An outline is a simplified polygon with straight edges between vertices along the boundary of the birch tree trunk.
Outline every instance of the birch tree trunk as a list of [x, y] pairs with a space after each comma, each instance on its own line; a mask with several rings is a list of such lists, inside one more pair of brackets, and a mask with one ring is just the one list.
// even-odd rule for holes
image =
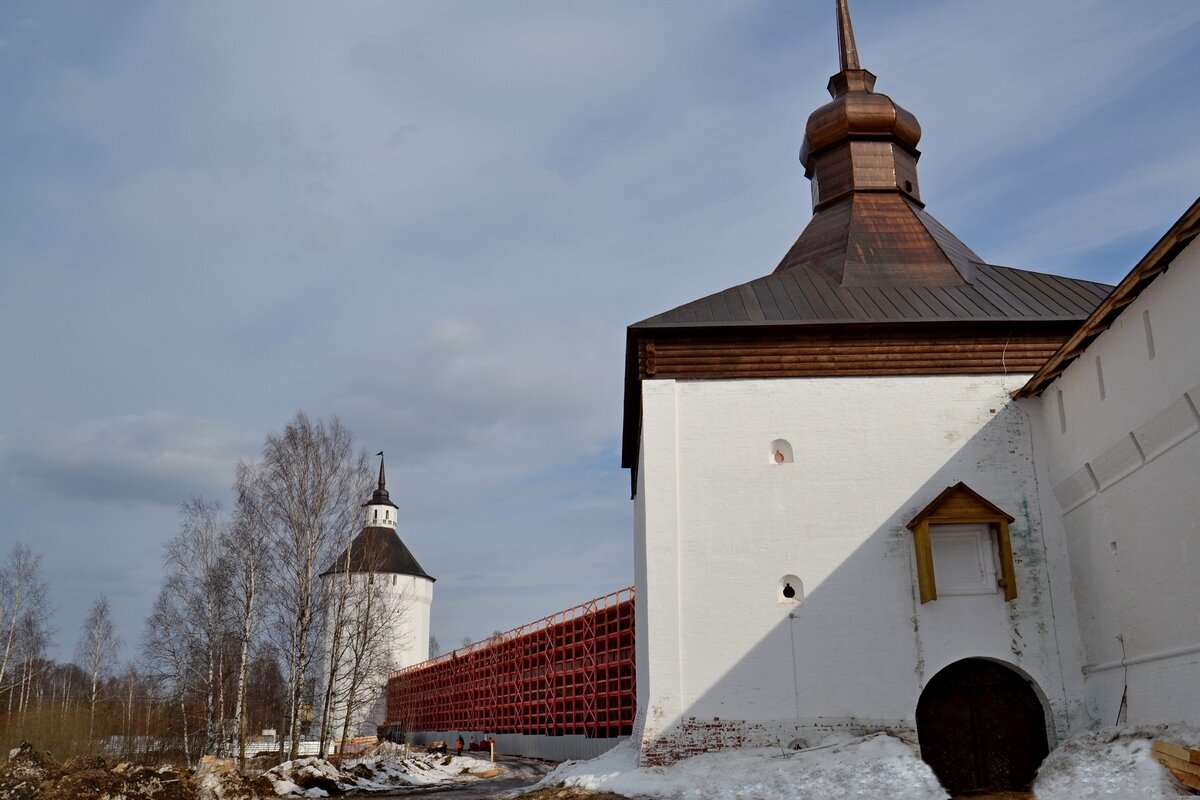
[[181, 717], [185, 760], [189, 765], [191, 762], [191, 754], [185, 696], [181, 693], [179, 697], [179, 702]]
[[247, 731], [247, 696], [251, 649], [260, 628], [260, 614], [257, 594], [261, 575], [265, 566], [265, 538], [267, 534], [267, 522], [264, 518], [259, 476], [255, 468], [244, 462], [238, 462], [234, 487], [237, 496], [235, 518], [228, 535], [225, 549], [231, 553], [239, 553], [233, 573], [236, 577], [231, 582], [232, 605], [237, 607], [239, 614], [239, 654], [235, 709], [237, 729], [237, 757], [239, 766], [244, 766]]
[[346, 557], [335, 592], [336, 600], [334, 609], [326, 614], [327, 624], [332, 626], [327, 650], [328, 664], [320, 733], [320, 750], [323, 755], [326, 751], [326, 746], [331, 736], [332, 712], [337, 696], [336, 691], [345, 651], [342, 642], [345, 629], [347, 604], [352, 590], [350, 570], [354, 538], [352, 532], [348, 537], [345, 551]]

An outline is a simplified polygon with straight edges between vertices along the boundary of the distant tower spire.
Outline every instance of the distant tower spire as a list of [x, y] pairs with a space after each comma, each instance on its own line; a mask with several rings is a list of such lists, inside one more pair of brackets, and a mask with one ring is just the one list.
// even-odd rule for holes
[[376, 454], [380, 459], [380, 463], [377, 487], [368, 502], [364, 504], [367, 510], [367, 526], [395, 528], [397, 523], [396, 504], [392, 501], [386, 488], [383, 450]]
[[837, 7], [840, 65], [842, 71], [861, 69], [848, 6], [848, 0], [837, 0]]

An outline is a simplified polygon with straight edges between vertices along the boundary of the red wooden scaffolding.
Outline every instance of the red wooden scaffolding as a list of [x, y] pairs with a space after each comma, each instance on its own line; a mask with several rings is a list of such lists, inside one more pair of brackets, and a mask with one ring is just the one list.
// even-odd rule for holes
[[394, 732], [435, 731], [476, 731], [499, 734], [510, 733], [558, 736], [576, 734], [598, 739], [630, 735], [636, 709], [633, 587], [629, 587], [389, 675], [387, 690], [387, 729]]

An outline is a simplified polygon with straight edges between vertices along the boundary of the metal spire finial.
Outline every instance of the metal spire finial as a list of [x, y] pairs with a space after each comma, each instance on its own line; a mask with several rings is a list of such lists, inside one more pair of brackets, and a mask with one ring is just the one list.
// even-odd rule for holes
[[840, 65], [842, 71], [861, 69], [848, 7], [848, 0], [837, 0], [838, 29]]
[[382, 450], [376, 455], [380, 457], [380, 463], [378, 483], [378, 488], [381, 490], [385, 489], [384, 454]]

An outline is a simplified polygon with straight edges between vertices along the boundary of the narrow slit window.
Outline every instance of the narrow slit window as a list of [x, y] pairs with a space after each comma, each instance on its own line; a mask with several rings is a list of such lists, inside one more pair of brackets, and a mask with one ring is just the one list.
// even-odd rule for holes
[[1145, 332], [1148, 355], [1149, 359], [1153, 360], [1156, 355], [1155, 343], [1151, 319], [1148, 310], [1143, 312], [1143, 317]]

